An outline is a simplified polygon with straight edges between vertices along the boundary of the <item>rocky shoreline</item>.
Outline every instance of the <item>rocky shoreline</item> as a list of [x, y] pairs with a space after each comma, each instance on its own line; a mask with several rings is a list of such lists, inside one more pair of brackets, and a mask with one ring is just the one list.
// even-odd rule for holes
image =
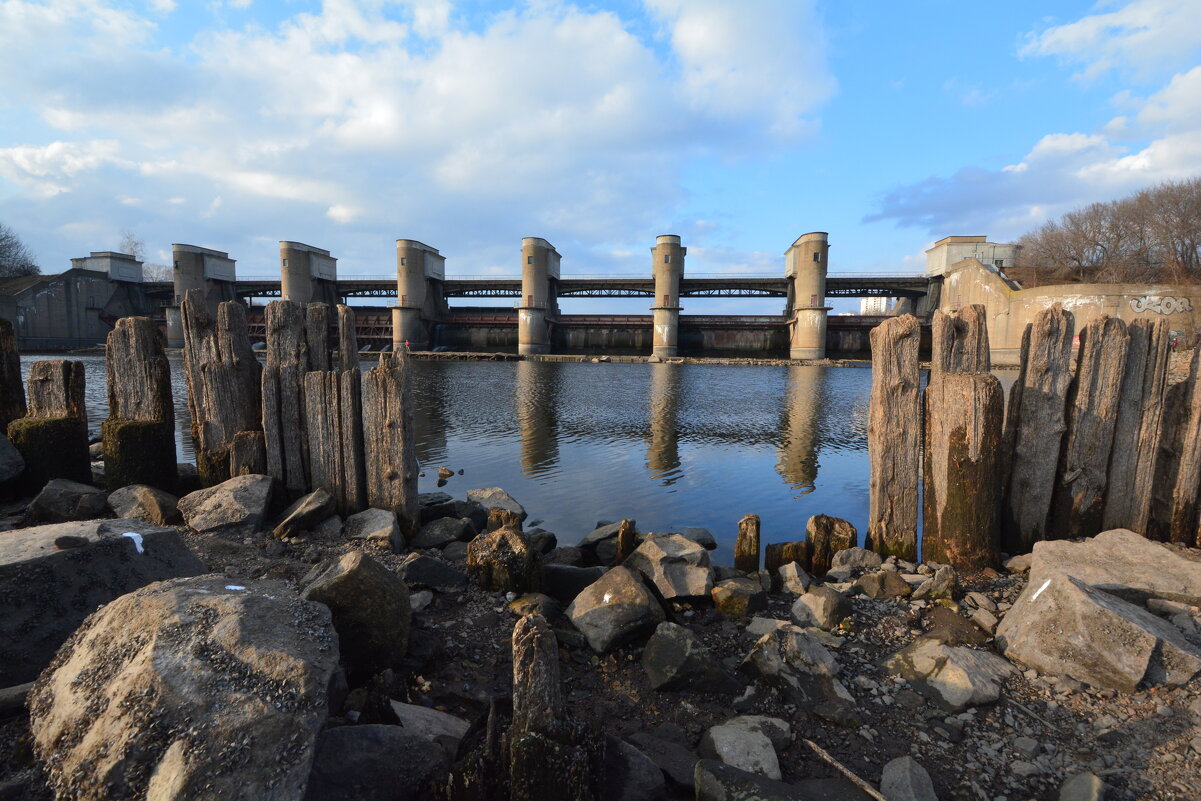
[[[710, 532], [641, 533], [630, 523], [599, 521], [594, 532], [545, 532], [499, 488], [422, 495], [419, 528], [406, 539], [393, 513], [372, 509], [342, 521], [320, 490], [280, 510], [269, 477], [248, 475], [178, 498], [144, 487], [108, 492], [60, 479], [33, 498], [2, 509], [12, 530], [0, 533], [0, 587], [8, 614], [0, 711], [0, 799], [169, 797], [400, 798], [551, 798], [518, 778], [531, 775], [515, 744], [548, 737], [557, 759], [578, 755], [570, 798], [641, 799], [1186, 799], [1201, 798], [1201, 552], [1117, 531], [1078, 543], [1050, 541], [994, 570], [967, 577], [945, 566], [912, 564], [853, 547], [788, 560], [771, 573], [710, 564]], [[488, 765], [488, 743], [503, 742], [514, 754], [492, 788], [468, 793], [471, 765]], [[572, 735], [557, 739], [521, 715], [527, 694], [536, 693]], [[810, 544], [840, 541], [813, 525], [848, 526], [826, 517], [810, 526]], [[514, 679], [552, 674], [553, 687], [531, 688]], [[512, 716], [507, 740], [487, 736]]]

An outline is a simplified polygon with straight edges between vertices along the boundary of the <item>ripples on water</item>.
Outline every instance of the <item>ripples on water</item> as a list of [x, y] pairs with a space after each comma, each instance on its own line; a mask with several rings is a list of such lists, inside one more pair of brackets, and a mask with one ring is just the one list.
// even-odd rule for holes
[[[418, 456], [426, 476], [420, 480], [421, 492], [435, 491], [439, 465], [465, 470], [441, 489], [462, 498], [469, 487], [503, 486], [565, 544], [573, 544], [601, 519], [635, 518], [643, 532], [699, 525], [711, 529], [721, 545], [717, 563], [729, 563], [738, 520], [746, 513], [760, 514], [764, 543], [801, 538], [809, 515], [821, 513], [847, 518], [863, 532], [867, 517], [866, 428], [870, 370], [805, 366], [760, 366], [414, 361]], [[103, 356], [84, 357], [90, 425], [96, 432], [108, 411]], [[180, 460], [193, 461], [181, 360], [172, 358]], [[23, 366], [41, 357], [24, 357]]]

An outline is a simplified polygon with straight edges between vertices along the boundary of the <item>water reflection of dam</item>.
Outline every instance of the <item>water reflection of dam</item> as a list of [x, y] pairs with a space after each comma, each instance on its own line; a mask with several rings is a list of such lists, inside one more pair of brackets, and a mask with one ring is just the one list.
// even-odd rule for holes
[[825, 387], [828, 367], [793, 365], [789, 369], [787, 402], [781, 413], [781, 435], [778, 443], [776, 470], [794, 489], [806, 493], [814, 491], [819, 467], [818, 456], [820, 445], [821, 416], [825, 407]]
[[678, 417], [680, 398], [680, 380], [682, 371], [679, 365], [663, 364], [650, 365], [651, 372], [649, 387], [649, 432], [646, 461], [651, 477], [666, 485], [671, 485], [681, 477], [678, 441]]
[[559, 365], [547, 362], [531, 361], [520, 361], [515, 364], [515, 409], [521, 441], [521, 465], [523, 475], [530, 476], [553, 470], [559, 462], [558, 431], [558, 412], [560, 377]]

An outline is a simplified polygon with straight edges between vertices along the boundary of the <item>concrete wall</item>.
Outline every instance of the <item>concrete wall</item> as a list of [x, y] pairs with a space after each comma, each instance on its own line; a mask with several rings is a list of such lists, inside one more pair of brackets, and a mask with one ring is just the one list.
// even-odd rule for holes
[[1021, 338], [1026, 325], [1042, 310], [1058, 302], [1074, 314], [1076, 331], [1103, 314], [1129, 322], [1141, 318], [1167, 317], [1171, 331], [1178, 332], [1184, 342], [1191, 342], [1201, 329], [1201, 285], [1123, 284], [1075, 284], [1040, 286], [1028, 289], [1014, 289], [994, 271], [974, 258], [954, 265], [945, 277], [939, 308], [950, 310], [975, 303], [984, 305], [987, 309], [990, 342], [994, 363], [1016, 363], [1020, 356]]
[[935, 243], [934, 247], [926, 251], [927, 260], [926, 275], [944, 275], [958, 262], [973, 258], [980, 260], [983, 264], [1004, 269], [1015, 266], [1019, 246], [1014, 244], [988, 242], [986, 236], [949, 236]]
[[138, 283], [110, 281], [105, 273], [83, 269], [71, 269], [57, 276], [50, 276], [31, 287], [16, 294], [9, 303], [20, 348], [28, 350], [49, 350], [74, 348], [104, 343], [116, 319], [127, 316], [152, 315], [157, 312], [141, 291]]

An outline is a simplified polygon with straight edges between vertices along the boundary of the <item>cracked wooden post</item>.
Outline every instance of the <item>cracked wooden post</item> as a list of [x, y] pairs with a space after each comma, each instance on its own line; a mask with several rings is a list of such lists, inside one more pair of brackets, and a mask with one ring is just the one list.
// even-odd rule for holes
[[1004, 453], [1009, 463], [1005, 471], [1002, 517], [1003, 549], [1011, 555], [1029, 553], [1036, 541], [1045, 539], [1062, 439], [1066, 428], [1066, 407], [1068, 390], [1072, 379], [1071, 363], [1074, 317], [1058, 303], [1039, 313], [1024, 331], [1020, 374], [1011, 391], [1006, 422]]
[[162, 337], [154, 323], [146, 317], [127, 317], [118, 320], [107, 338], [106, 361], [109, 416], [101, 425], [107, 489], [113, 490], [133, 484], [145, 484], [174, 492], [176, 488], [177, 472], [174, 411], [169, 363], [165, 355]]
[[767, 544], [764, 548], [764, 568], [771, 574], [773, 582], [778, 580], [778, 568], [791, 563], [798, 563], [807, 573], [811, 572], [812, 564], [811, 544], [806, 540]]
[[616, 541], [616, 553], [613, 564], [618, 565], [622, 564], [629, 555], [637, 548], [636, 535], [636, 520], [623, 519], [620, 523]]
[[560, 684], [558, 646], [553, 630], [542, 615], [523, 616], [515, 625], [512, 643], [513, 673], [513, 720], [505, 739], [509, 747], [510, 801], [594, 801], [598, 799], [602, 741], [594, 732], [567, 719]]
[[263, 431], [243, 431], [236, 434], [230, 447], [229, 456], [229, 472], [231, 477], [251, 474], [266, 475], [266, 459]]
[[373, 507], [391, 510], [396, 513], [405, 539], [410, 538], [419, 520], [417, 489], [417, 463], [408, 357], [403, 351], [381, 354], [379, 365], [366, 372], [362, 380], [363, 431], [367, 484], [367, 503]]
[[262, 378], [262, 415], [267, 473], [279, 482], [288, 498], [295, 499], [307, 492], [309, 479], [308, 446], [304, 421], [305, 406], [303, 398], [304, 376], [309, 370], [309, 338], [307, 333], [305, 305], [279, 299], [268, 304], [264, 314], [266, 329], [266, 362]]
[[25, 461], [25, 485], [31, 489], [40, 490], [50, 479], [59, 478], [90, 484], [92, 477], [89, 453], [87, 420], [84, 397], [85, 387], [84, 368], [82, 362], [61, 360], [35, 361], [30, 367], [28, 381], [28, 402], [26, 416], [13, 421], [8, 425], [8, 436]]
[[1003, 424], [1003, 393], [998, 379], [987, 373], [944, 372], [932, 378], [925, 391], [925, 433], [922, 559], [950, 565], [959, 571], [974, 572], [997, 564], [999, 560], [1000, 471]]
[[1107, 476], [1129, 341], [1125, 323], [1119, 319], [1104, 316], [1091, 322], [1080, 332], [1077, 369], [1067, 400], [1067, 426], [1051, 508], [1048, 529], [1056, 538], [1094, 537], [1101, 529]]
[[355, 369], [343, 372], [316, 371], [306, 374], [304, 382], [305, 424], [309, 457], [309, 487], [326, 489], [335, 500], [340, 514], [347, 516], [366, 509], [366, 480], [363, 447], [363, 425], [361, 397], [361, 373]]
[[1163, 538], [1175, 543], [1195, 545], [1201, 541], [1201, 535], [1198, 531], [1198, 488], [1201, 481], [1201, 379], [1200, 370], [1201, 348], [1194, 351], [1188, 378], [1180, 395], [1178, 415], [1175, 427], [1176, 443], [1175, 463], [1170, 477], [1170, 492], [1168, 496], [1163, 524]]
[[340, 371], [353, 370], [359, 370], [360, 366], [357, 337], [356, 314], [352, 308], [346, 305], [340, 304], [337, 308], [338, 338], [339, 367]]
[[[839, 551], [857, 546], [858, 534], [857, 530], [848, 520], [820, 514], [809, 518], [806, 527], [810, 565], [807, 569], [815, 578], [823, 578], [831, 568], [834, 555]], [[916, 538], [913, 546], [916, 551]]]
[[872, 375], [868, 425], [869, 479], [869, 520], [867, 538], [868, 547], [880, 553], [912, 561], [917, 557], [918, 484], [920, 459], [921, 410], [919, 390], [918, 350], [920, 339], [920, 325], [911, 314], [887, 320], [871, 331]]
[[1170, 385], [1165, 390], [1162, 416], [1151, 502], [1151, 512], [1147, 537], [1164, 542], [1170, 540], [1170, 531], [1172, 502], [1181, 455], [1188, 448], [1184, 438], [1187, 432], [1189, 419], [1188, 408], [1194, 384], [1191, 370], [1189, 380]]
[[11, 422], [26, 415], [26, 402], [21, 370], [20, 357], [15, 333], [11, 321], [0, 317], [0, 431], [6, 431]]
[[734, 550], [734, 569], [747, 573], [755, 573], [759, 570], [760, 558], [760, 519], [758, 515], [752, 514], [747, 514], [738, 522], [738, 532]]
[[304, 325], [308, 359], [307, 370], [312, 371], [327, 371], [332, 369], [329, 344], [330, 315], [328, 305], [324, 303], [308, 303], [305, 307], [305, 321]]
[[1130, 340], [1108, 474], [1102, 530], [1126, 528], [1148, 536], [1157, 463], [1162, 426], [1169, 357], [1169, 328], [1167, 320], [1137, 319], [1128, 326]]
[[931, 321], [932, 339], [930, 376], [933, 377], [944, 372], [988, 373], [991, 368], [986, 309], [983, 305], [974, 304], [953, 312], [935, 311]]
[[184, 357], [189, 409], [199, 477], [203, 485], [213, 485], [229, 478], [230, 450], [236, 436], [240, 432], [261, 430], [260, 383], [261, 367], [250, 346], [245, 316], [245, 307], [241, 303], [227, 302], [219, 303], [216, 321], [209, 315], [205, 298], [201, 290], [188, 290], [180, 307], [184, 334]]

